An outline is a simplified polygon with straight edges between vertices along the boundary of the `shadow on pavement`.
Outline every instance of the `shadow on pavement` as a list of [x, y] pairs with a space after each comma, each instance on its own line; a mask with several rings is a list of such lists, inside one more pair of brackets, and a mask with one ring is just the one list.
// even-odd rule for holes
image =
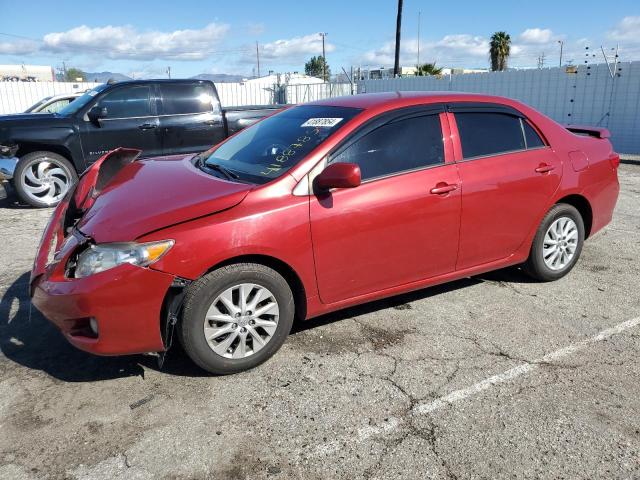
[[[0, 300], [0, 350], [7, 359], [27, 368], [42, 371], [59, 380], [67, 382], [91, 382], [133, 376], [144, 377], [145, 369], [159, 370], [157, 360], [154, 356], [139, 355], [112, 357], [100, 357], [83, 352], [70, 345], [59, 331], [36, 310], [32, 308], [28, 294], [29, 272], [25, 272], [11, 284]], [[524, 274], [514, 269], [505, 269], [475, 278], [468, 278], [353, 307], [294, 324], [291, 334], [295, 335], [309, 329], [389, 308], [401, 308], [408, 303], [479, 284], [484, 280], [518, 282], [528, 281]], [[209, 376], [209, 374], [193, 364], [183, 351], [176, 339], [172, 348], [168, 353], [161, 371], [170, 375], [196, 377]]]

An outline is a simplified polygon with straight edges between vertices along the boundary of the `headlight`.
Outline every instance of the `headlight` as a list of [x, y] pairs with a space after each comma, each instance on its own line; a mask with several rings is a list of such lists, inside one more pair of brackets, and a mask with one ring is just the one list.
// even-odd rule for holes
[[110, 269], [122, 264], [127, 263], [143, 267], [152, 264], [164, 255], [174, 244], [174, 240], [165, 240], [163, 241], [153, 242], [141, 244], [135, 243], [116, 243], [96, 245], [90, 247], [79, 255], [75, 268], [75, 278], [81, 278]]

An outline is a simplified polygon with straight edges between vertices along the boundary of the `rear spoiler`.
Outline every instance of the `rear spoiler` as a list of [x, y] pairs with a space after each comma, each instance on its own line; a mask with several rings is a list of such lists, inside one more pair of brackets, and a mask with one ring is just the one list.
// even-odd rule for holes
[[606, 139], [610, 138], [610, 133], [608, 129], [603, 127], [586, 126], [578, 125], [565, 125], [566, 129], [575, 134], [584, 136], [588, 136], [596, 138]]

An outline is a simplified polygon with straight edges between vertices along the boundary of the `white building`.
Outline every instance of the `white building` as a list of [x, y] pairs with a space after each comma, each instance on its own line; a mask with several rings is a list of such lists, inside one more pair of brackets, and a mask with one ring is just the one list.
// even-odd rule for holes
[[21, 64], [23, 65], [0, 65], [0, 81], [25, 81], [50, 82], [55, 81], [55, 72], [52, 66], [28, 65]]

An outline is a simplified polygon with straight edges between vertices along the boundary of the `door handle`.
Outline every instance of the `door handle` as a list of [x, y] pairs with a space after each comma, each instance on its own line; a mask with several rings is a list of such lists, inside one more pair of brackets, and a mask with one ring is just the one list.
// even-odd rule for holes
[[542, 163], [544, 164], [540, 164], [535, 170], [535, 172], [540, 173], [547, 173], [555, 169], [555, 167], [551, 165], [546, 164]]
[[139, 125], [138, 128], [142, 130], [148, 130], [157, 128], [157, 126], [156, 124], [144, 123], [146, 124]]
[[457, 189], [457, 185], [455, 184], [448, 184], [445, 182], [439, 182], [435, 187], [430, 190], [431, 195], [432, 194], [436, 194], [441, 195], [446, 194]]

